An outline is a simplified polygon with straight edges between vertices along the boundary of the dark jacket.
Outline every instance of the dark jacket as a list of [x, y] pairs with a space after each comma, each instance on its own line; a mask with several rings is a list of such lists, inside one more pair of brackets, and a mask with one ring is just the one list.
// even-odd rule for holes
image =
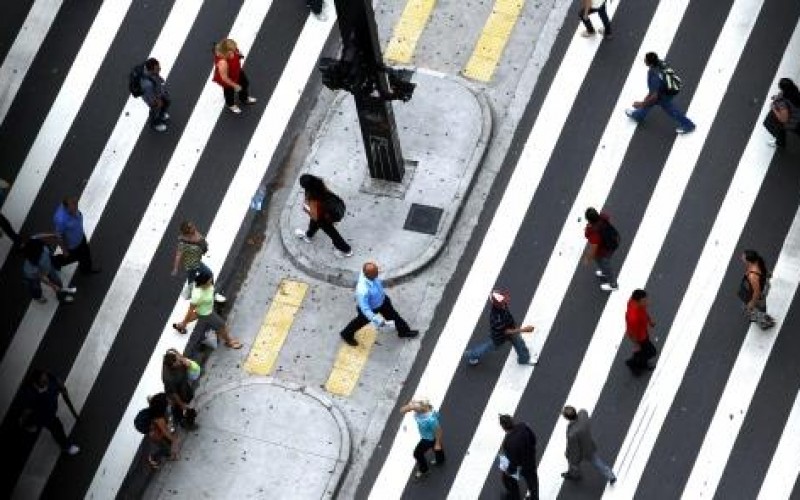
[[504, 439], [502, 443], [502, 449], [509, 462], [508, 470], [512, 472], [516, 471], [517, 467], [527, 468], [531, 466], [535, 468], [536, 462], [536, 437], [532, 430], [524, 423], [521, 422], [514, 424], [513, 430], [507, 431]]
[[491, 337], [495, 345], [499, 345], [508, 340], [508, 335], [505, 333], [507, 329], [517, 328], [513, 317], [506, 307], [497, 307], [493, 305], [491, 308], [489, 320], [491, 332]]
[[577, 418], [569, 423], [567, 429], [567, 447], [565, 455], [569, 463], [576, 464], [586, 460], [590, 460], [596, 451], [596, 446], [592, 436], [589, 417], [586, 410], [580, 410], [577, 414]]

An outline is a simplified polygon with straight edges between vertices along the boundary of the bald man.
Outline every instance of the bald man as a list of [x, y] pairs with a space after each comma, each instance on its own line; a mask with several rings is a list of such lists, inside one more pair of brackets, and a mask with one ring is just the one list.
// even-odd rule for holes
[[359, 346], [355, 336], [356, 331], [371, 322], [377, 327], [381, 327], [388, 321], [394, 321], [399, 338], [412, 338], [418, 336], [418, 331], [410, 329], [409, 325], [396, 311], [393, 307], [390, 299], [385, 292], [381, 280], [378, 279], [379, 269], [376, 263], [371, 261], [364, 264], [356, 286], [355, 295], [357, 306], [357, 316], [339, 333], [343, 340], [351, 346]]

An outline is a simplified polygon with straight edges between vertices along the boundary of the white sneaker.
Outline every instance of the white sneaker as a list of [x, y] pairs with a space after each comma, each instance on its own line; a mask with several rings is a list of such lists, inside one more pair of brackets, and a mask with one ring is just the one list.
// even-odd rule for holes
[[79, 453], [81, 449], [77, 446], [75, 445], [71, 445], [63, 451], [70, 456], [73, 456]]
[[598, 277], [604, 277], [604, 273], [600, 270], [599, 269], [595, 271], [595, 275]]
[[253, 104], [257, 102], [257, 98], [250, 96], [249, 96], [247, 100], [243, 103], [248, 105]]
[[295, 236], [306, 243], [311, 243], [311, 239], [306, 235], [306, 232], [301, 229], [296, 229], [295, 232]]
[[72, 295], [68, 294], [63, 296], [62, 301], [66, 303], [71, 303], [74, 301], [74, 297]]
[[74, 287], [66, 287], [62, 288], [62, 291], [65, 293], [70, 294], [74, 294], [77, 292], [77, 288], [73, 286]]
[[608, 283], [604, 283], [600, 285], [600, 287], [603, 291], [610, 292], [618, 290], [618, 285], [617, 287], [613, 287]]
[[163, 114], [162, 112], [162, 119], [167, 120], [171, 119], [169, 113], [164, 112]]
[[227, 109], [235, 114], [240, 114], [242, 111], [240, 107], [236, 105], [232, 105], [234, 106], [228, 106]]
[[335, 248], [334, 253], [335, 255], [340, 258], [345, 258], [352, 257], [353, 255], [353, 251], [351, 250], [348, 252], [343, 252]]
[[165, 124], [161, 123], [160, 123], [154, 126], [153, 125], [153, 129], [158, 132], [164, 132], [167, 130], [167, 126]]
[[227, 302], [227, 298], [223, 295], [219, 293], [215, 293], [214, 296], [214, 302], [220, 303], [224, 303]]

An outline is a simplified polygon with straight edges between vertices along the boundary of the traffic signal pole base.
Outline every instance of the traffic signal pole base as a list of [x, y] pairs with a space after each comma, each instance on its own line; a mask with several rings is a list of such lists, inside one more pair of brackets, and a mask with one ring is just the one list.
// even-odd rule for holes
[[417, 89], [411, 102], [393, 104], [398, 133], [406, 160], [403, 182], [397, 183], [372, 179], [369, 172], [355, 105], [350, 94], [342, 91], [334, 98], [316, 134], [300, 173], [309, 173], [321, 177], [346, 203], [346, 217], [335, 226], [353, 249], [353, 257], [337, 258], [329, 238], [319, 232], [309, 244], [296, 237], [294, 230], [308, 227], [308, 217], [302, 209], [303, 194], [297, 182], [293, 185], [280, 219], [281, 240], [292, 262], [307, 275], [343, 286], [353, 286], [359, 271], [366, 260], [377, 260], [381, 266], [381, 276], [389, 282], [397, 282], [417, 274], [433, 261], [445, 246], [479, 169], [491, 135], [492, 114], [485, 96], [471, 90], [468, 83], [460, 78], [419, 70], [415, 74]]

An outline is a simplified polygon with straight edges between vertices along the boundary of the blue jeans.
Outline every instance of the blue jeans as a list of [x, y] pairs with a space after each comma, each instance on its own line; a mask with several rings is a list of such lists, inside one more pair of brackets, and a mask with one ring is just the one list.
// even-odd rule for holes
[[676, 108], [673, 103], [673, 96], [668, 96], [664, 95], [659, 97], [659, 99], [655, 102], [633, 111], [630, 117], [639, 122], [643, 121], [652, 107], [659, 106], [670, 116], [678, 122], [680, 127], [689, 130], [695, 129], [695, 125], [691, 120], [686, 117], [684, 113]]
[[[41, 279], [37, 277], [37, 279], [33, 279], [26, 277], [25, 281], [32, 298], [37, 300], [42, 298], [42, 292]], [[55, 269], [51, 269], [47, 276], [49, 280], [60, 288], [64, 288], [59, 273]]]
[[603, 274], [603, 278], [607, 281], [609, 285], [615, 288], [618, 286], [615, 275], [611, 267], [611, 257], [609, 256], [597, 258], [596, 257], [595, 262], [597, 267]]
[[[473, 349], [468, 350], [466, 354], [467, 359], [473, 362], [480, 360], [480, 358], [488, 352], [496, 350], [501, 345], [496, 345], [491, 337], [476, 345]], [[526, 364], [530, 362], [530, 354], [526, 345], [520, 334], [512, 334], [514, 335], [507, 336], [517, 354], [519, 364]]]

